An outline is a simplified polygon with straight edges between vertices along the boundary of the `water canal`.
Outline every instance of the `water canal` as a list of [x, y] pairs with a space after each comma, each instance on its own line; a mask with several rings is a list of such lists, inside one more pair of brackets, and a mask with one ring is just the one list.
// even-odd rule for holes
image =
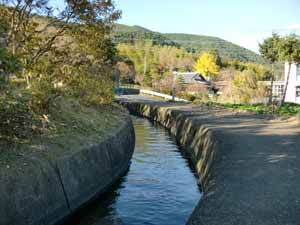
[[185, 224], [201, 196], [200, 188], [197, 184], [197, 179], [194, 172], [190, 167], [187, 159], [183, 156], [178, 147], [174, 138], [168, 132], [168, 131], [159, 125], [142, 118], [132, 117], [134, 124], [136, 135], [136, 146], [131, 166], [128, 172], [111, 191], [97, 201], [80, 212], [69, 224], [76, 225], [181, 225]]

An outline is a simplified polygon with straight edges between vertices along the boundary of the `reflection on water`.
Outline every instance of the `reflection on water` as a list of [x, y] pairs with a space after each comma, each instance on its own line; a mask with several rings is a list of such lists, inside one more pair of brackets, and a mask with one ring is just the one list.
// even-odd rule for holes
[[186, 159], [184, 159], [179, 151], [174, 139], [168, 133], [165, 129], [142, 118], [133, 117], [136, 134], [136, 147], [131, 166], [129, 171], [112, 190], [92, 205], [85, 209], [69, 223], [73, 225], [173, 225], [178, 225], [185, 224], [194, 207], [195, 207], [201, 195], [193, 172], [190, 168]]

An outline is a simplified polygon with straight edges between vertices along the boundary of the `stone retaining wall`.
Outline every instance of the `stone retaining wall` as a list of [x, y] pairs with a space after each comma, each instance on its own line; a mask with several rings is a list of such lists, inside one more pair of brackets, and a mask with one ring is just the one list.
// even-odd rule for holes
[[128, 116], [127, 120], [120, 122], [119, 128], [105, 138], [103, 142], [76, 152], [71, 151], [62, 157], [55, 159], [51, 159], [42, 155], [29, 155], [15, 162], [15, 166], [0, 171], [0, 225], [50, 225], [57, 224], [61, 222], [81, 207], [104, 192], [125, 173], [128, 168], [133, 153], [135, 142], [135, 137], [133, 125], [131, 120]]

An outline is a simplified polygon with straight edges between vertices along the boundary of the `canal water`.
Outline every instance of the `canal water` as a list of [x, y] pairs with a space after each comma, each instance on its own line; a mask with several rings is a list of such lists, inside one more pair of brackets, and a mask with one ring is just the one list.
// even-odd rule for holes
[[190, 167], [187, 159], [181, 153], [174, 139], [168, 132], [168, 131], [159, 125], [142, 118], [132, 117], [134, 124], [136, 135], [136, 144], [135, 151], [130, 168], [127, 174], [113, 187], [111, 191], [78, 214], [69, 224], [76, 225], [184, 225], [189, 217], [201, 196], [200, 188], [197, 184], [197, 179], [194, 172]]

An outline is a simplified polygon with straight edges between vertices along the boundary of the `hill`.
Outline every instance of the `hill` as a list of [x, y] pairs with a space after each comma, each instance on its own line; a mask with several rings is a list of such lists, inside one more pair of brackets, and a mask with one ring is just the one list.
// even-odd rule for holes
[[223, 58], [234, 59], [245, 62], [249, 61], [262, 63], [264, 61], [262, 57], [256, 53], [250, 50], [230, 42], [217, 37], [199, 35], [183, 34], [164, 34], [164, 36], [173, 41], [184, 47], [190, 51], [196, 52], [200, 52], [207, 51], [211, 49], [217, 49]]
[[129, 26], [120, 24], [116, 24], [115, 27], [115, 31], [114, 38], [115, 42], [120, 43], [133, 43], [138, 40], [152, 40], [154, 45], [162, 45], [175, 46], [179, 47], [179, 44], [174, 41], [173, 41], [162, 34], [158, 32], [154, 32], [148, 29], [138, 26]]
[[256, 53], [250, 50], [230, 42], [217, 37], [198, 35], [175, 33], [164, 33], [154, 32], [148, 29], [138, 26], [129, 26], [125, 25], [117, 24], [115, 30], [115, 41], [119, 43], [130, 43], [140, 39], [148, 39], [153, 40], [154, 44], [164, 45], [179, 46], [186, 48], [189, 52], [200, 53], [212, 49], [217, 49], [221, 57], [225, 59], [237, 60], [245, 62], [265, 63], [262, 57]]

